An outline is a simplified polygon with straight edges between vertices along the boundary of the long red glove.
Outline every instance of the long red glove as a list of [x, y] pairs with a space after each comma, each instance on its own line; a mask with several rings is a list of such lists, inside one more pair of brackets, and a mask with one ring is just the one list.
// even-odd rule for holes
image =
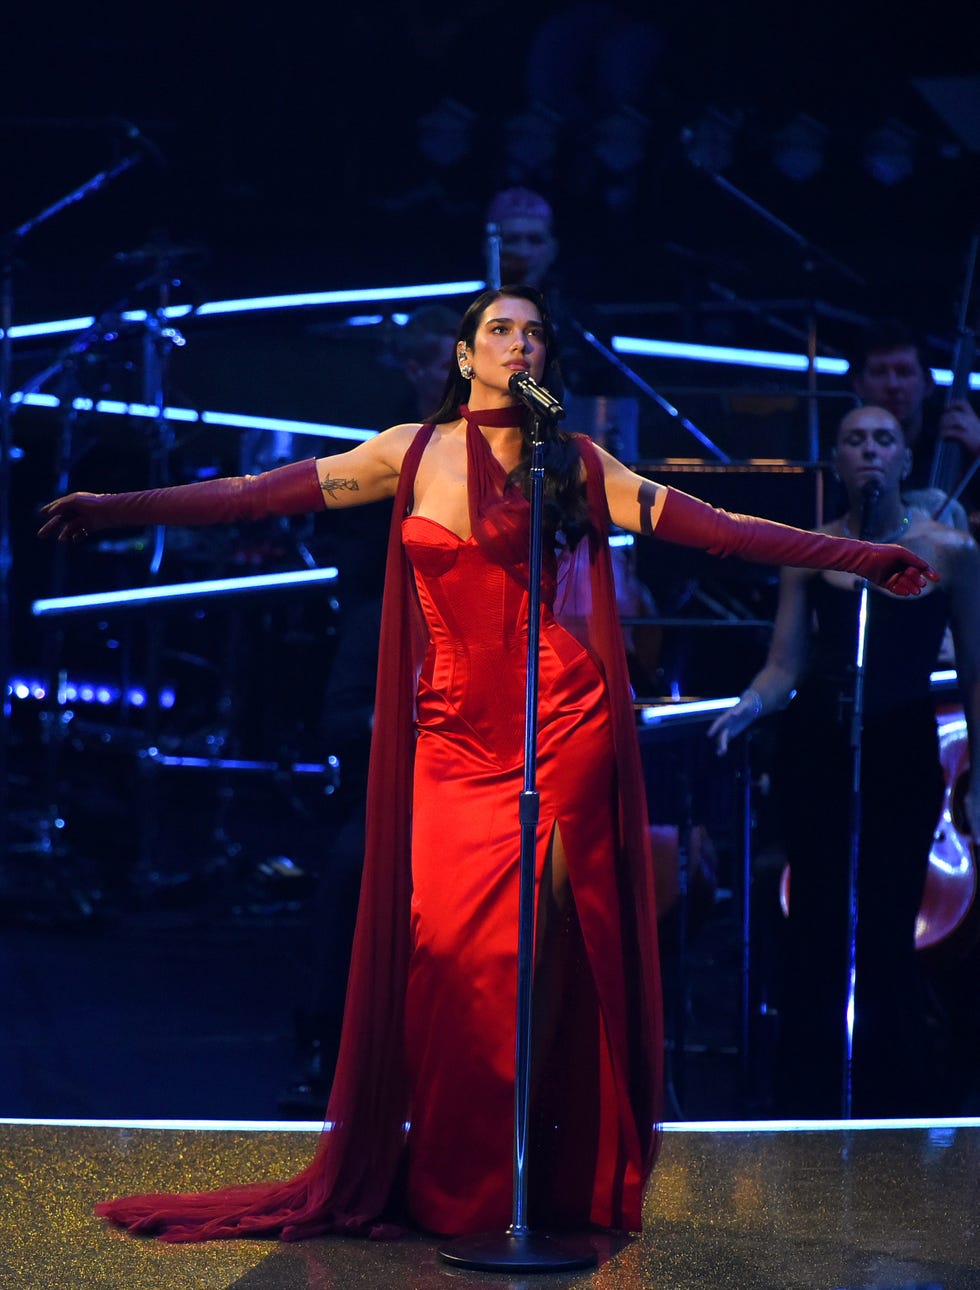
[[113, 527], [162, 524], [177, 525], [206, 525], [258, 520], [270, 516], [286, 516], [322, 510], [325, 505], [314, 457], [259, 474], [217, 479], [136, 492], [98, 494], [77, 492], [56, 499], [39, 508], [46, 521], [37, 536], [62, 541], [78, 541], [93, 533]]
[[752, 562], [811, 568], [831, 568], [855, 573], [897, 595], [918, 595], [927, 580], [938, 581], [939, 575], [925, 560], [897, 544], [878, 544], [803, 530], [760, 518], [731, 513], [711, 506], [681, 491], [668, 487], [664, 504], [654, 531], [655, 536], [677, 544], [703, 549], [714, 555], [727, 556], [735, 555]]

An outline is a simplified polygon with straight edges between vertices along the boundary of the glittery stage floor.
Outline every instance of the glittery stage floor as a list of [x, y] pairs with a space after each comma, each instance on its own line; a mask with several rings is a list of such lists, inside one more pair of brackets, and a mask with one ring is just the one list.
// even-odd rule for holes
[[798, 1126], [680, 1124], [668, 1130], [660, 1163], [648, 1192], [643, 1235], [630, 1240], [590, 1237], [596, 1265], [577, 1271], [478, 1269], [445, 1259], [458, 1251], [454, 1244], [416, 1235], [384, 1243], [333, 1237], [287, 1245], [246, 1240], [177, 1246], [119, 1235], [91, 1215], [95, 1201], [126, 1191], [192, 1187], [290, 1174], [306, 1163], [318, 1129], [306, 1122], [261, 1125], [87, 1124], [0, 1122], [0, 1156], [3, 1166], [0, 1290], [44, 1290], [69, 1286], [95, 1290], [328, 1290], [365, 1287], [371, 1290], [558, 1287], [688, 1290], [978, 1290], [980, 1277], [980, 1120], [906, 1124]]

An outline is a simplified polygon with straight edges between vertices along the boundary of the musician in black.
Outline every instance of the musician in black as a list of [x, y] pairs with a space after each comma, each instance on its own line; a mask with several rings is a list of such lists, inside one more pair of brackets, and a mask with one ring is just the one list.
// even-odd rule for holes
[[[937, 389], [933, 381], [927, 340], [900, 321], [885, 319], [870, 323], [849, 358], [850, 381], [861, 403], [883, 407], [900, 421], [913, 454], [911, 471], [904, 490], [906, 496], [933, 514], [943, 500], [941, 493], [927, 494], [938, 447], [941, 441], [962, 445], [962, 454], [949, 454], [951, 469], [946, 490], [955, 493], [959, 480], [980, 456], [980, 420], [966, 397], [949, 397], [949, 391]], [[971, 520], [974, 533], [980, 516], [980, 470], [979, 466], [958, 498], [962, 505], [939, 517], [959, 528], [967, 528]]]
[[[980, 829], [980, 550], [972, 537], [909, 507], [902, 489], [912, 456], [899, 423], [887, 410], [871, 405], [848, 411], [838, 429], [833, 457], [847, 498], [846, 510], [823, 531], [899, 543], [929, 560], [941, 577], [913, 602], [869, 590], [862, 694], [857, 692], [860, 589], [852, 575], [795, 569], [781, 571], [776, 621], [766, 661], [738, 702], [714, 722], [707, 733], [724, 753], [730, 740], [764, 715], [778, 713], [772, 782], [789, 876], [789, 918], [781, 921], [778, 997], [779, 1037], [775, 1075], [776, 1114], [832, 1118], [843, 1113], [851, 847], [858, 837], [856, 970], [852, 1114], [880, 1116], [960, 1112], [939, 1099], [963, 1097], [965, 1080], [976, 1080], [976, 1067], [945, 1080], [932, 1078], [940, 1058], [932, 1052], [915, 933], [944, 787], [931, 676], [947, 625], [951, 627], [973, 771], [966, 779], [965, 810], [974, 841]], [[860, 810], [854, 809], [854, 714], [859, 701]], [[956, 1023], [961, 1033], [979, 1024], [975, 1010]]]

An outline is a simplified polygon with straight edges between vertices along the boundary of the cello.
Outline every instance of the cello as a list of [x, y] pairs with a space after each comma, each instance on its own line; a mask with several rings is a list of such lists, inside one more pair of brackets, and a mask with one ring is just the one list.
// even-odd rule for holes
[[[945, 782], [945, 791], [930, 850], [929, 862], [915, 929], [916, 951], [927, 951], [966, 934], [968, 925], [976, 921], [971, 915], [975, 909], [978, 880], [971, 835], [964, 807], [964, 797], [970, 766], [968, 736], [963, 708], [957, 704], [939, 702], [936, 714], [940, 756]], [[790, 868], [788, 864], [782, 868], [779, 889], [780, 908], [788, 916], [790, 896]]]
[[930, 852], [930, 861], [916, 925], [916, 949], [927, 950], [951, 938], [963, 929], [976, 899], [977, 874], [971, 836], [963, 804], [966, 782], [970, 767], [967, 729], [963, 709], [955, 704], [940, 704], [936, 710], [941, 762], [945, 780], [945, 793]]

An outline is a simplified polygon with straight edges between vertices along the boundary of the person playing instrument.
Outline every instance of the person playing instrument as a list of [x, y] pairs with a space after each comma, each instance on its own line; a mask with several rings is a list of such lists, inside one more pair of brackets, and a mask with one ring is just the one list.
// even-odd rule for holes
[[[944, 790], [930, 677], [946, 627], [950, 623], [973, 766], [964, 806], [974, 842], [980, 824], [980, 552], [970, 535], [932, 520], [909, 504], [900, 491], [911, 470], [910, 446], [895, 415], [871, 405], [847, 412], [839, 426], [833, 455], [848, 508], [823, 531], [900, 543], [938, 569], [942, 579], [913, 602], [876, 589], [869, 596], [861, 710], [855, 1014], [853, 1045], [853, 1112], [863, 1116], [926, 1113], [925, 1050], [915, 956], [915, 927]], [[715, 720], [707, 732], [723, 754], [732, 739], [766, 714], [781, 713], [773, 761], [773, 786], [790, 873], [775, 1088], [777, 1114], [832, 1117], [841, 1113], [849, 936], [849, 861], [856, 819], [851, 807], [859, 593], [854, 577], [838, 571], [784, 569], [781, 578], [774, 629], [766, 661], [736, 705]]]
[[[936, 456], [941, 444], [962, 446], [961, 462], [951, 456], [953, 467], [943, 492], [955, 495], [960, 478], [980, 454], [980, 420], [963, 392], [953, 391], [947, 403], [941, 404], [933, 381], [926, 340], [900, 321], [885, 319], [869, 324], [849, 358], [850, 381], [861, 403], [882, 406], [901, 422], [913, 458], [905, 495], [932, 515], [943, 504], [943, 493], [929, 490]], [[979, 468], [955, 501], [938, 516], [958, 528], [970, 528], [969, 516], [980, 510], [980, 472]]]
[[[295, 1239], [329, 1232], [385, 1234], [393, 1223], [447, 1235], [508, 1227], [513, 1203], [520, 810], [524, 765], [533, 390], [561, 393], [557, 347], [545, 300], [533, 287], [518, 285], [483, 291], [464, 312], [441, 404], [428, 424], [398, 424], [344, 453], [290, 464], [266, 474], [128, 494], [72, 493], [43, 505], [41, 537], [72, 543], [115, 524], [207, 524], [395, 499], [386, 575], [368, 793], [366, 851], [339, 1054], [318, 1151], [296, 1178], [192, 1194], [125, 1197], [98, 1205], [97, 1212], [119, 1227], [173, 1241], [256, 1235]], [[540, 432], [543, 467], [542, 584], [536, 734], [536, 883], [533, 1052], [529, 1081], [528, 1214], [532, 1225], [638, 1231], [644, 1187], [656, 1159], [662, 1087], [662, 1025], [653, 883], [645, 793], [606, 533], [609, 526], [753, 561], [848, 569], [901, 596], [916, 596], [937, 575], [926, 560], [900, 547], [814, 533], [723, 511], [637, 475], [610, 454], [545, 417]]]

